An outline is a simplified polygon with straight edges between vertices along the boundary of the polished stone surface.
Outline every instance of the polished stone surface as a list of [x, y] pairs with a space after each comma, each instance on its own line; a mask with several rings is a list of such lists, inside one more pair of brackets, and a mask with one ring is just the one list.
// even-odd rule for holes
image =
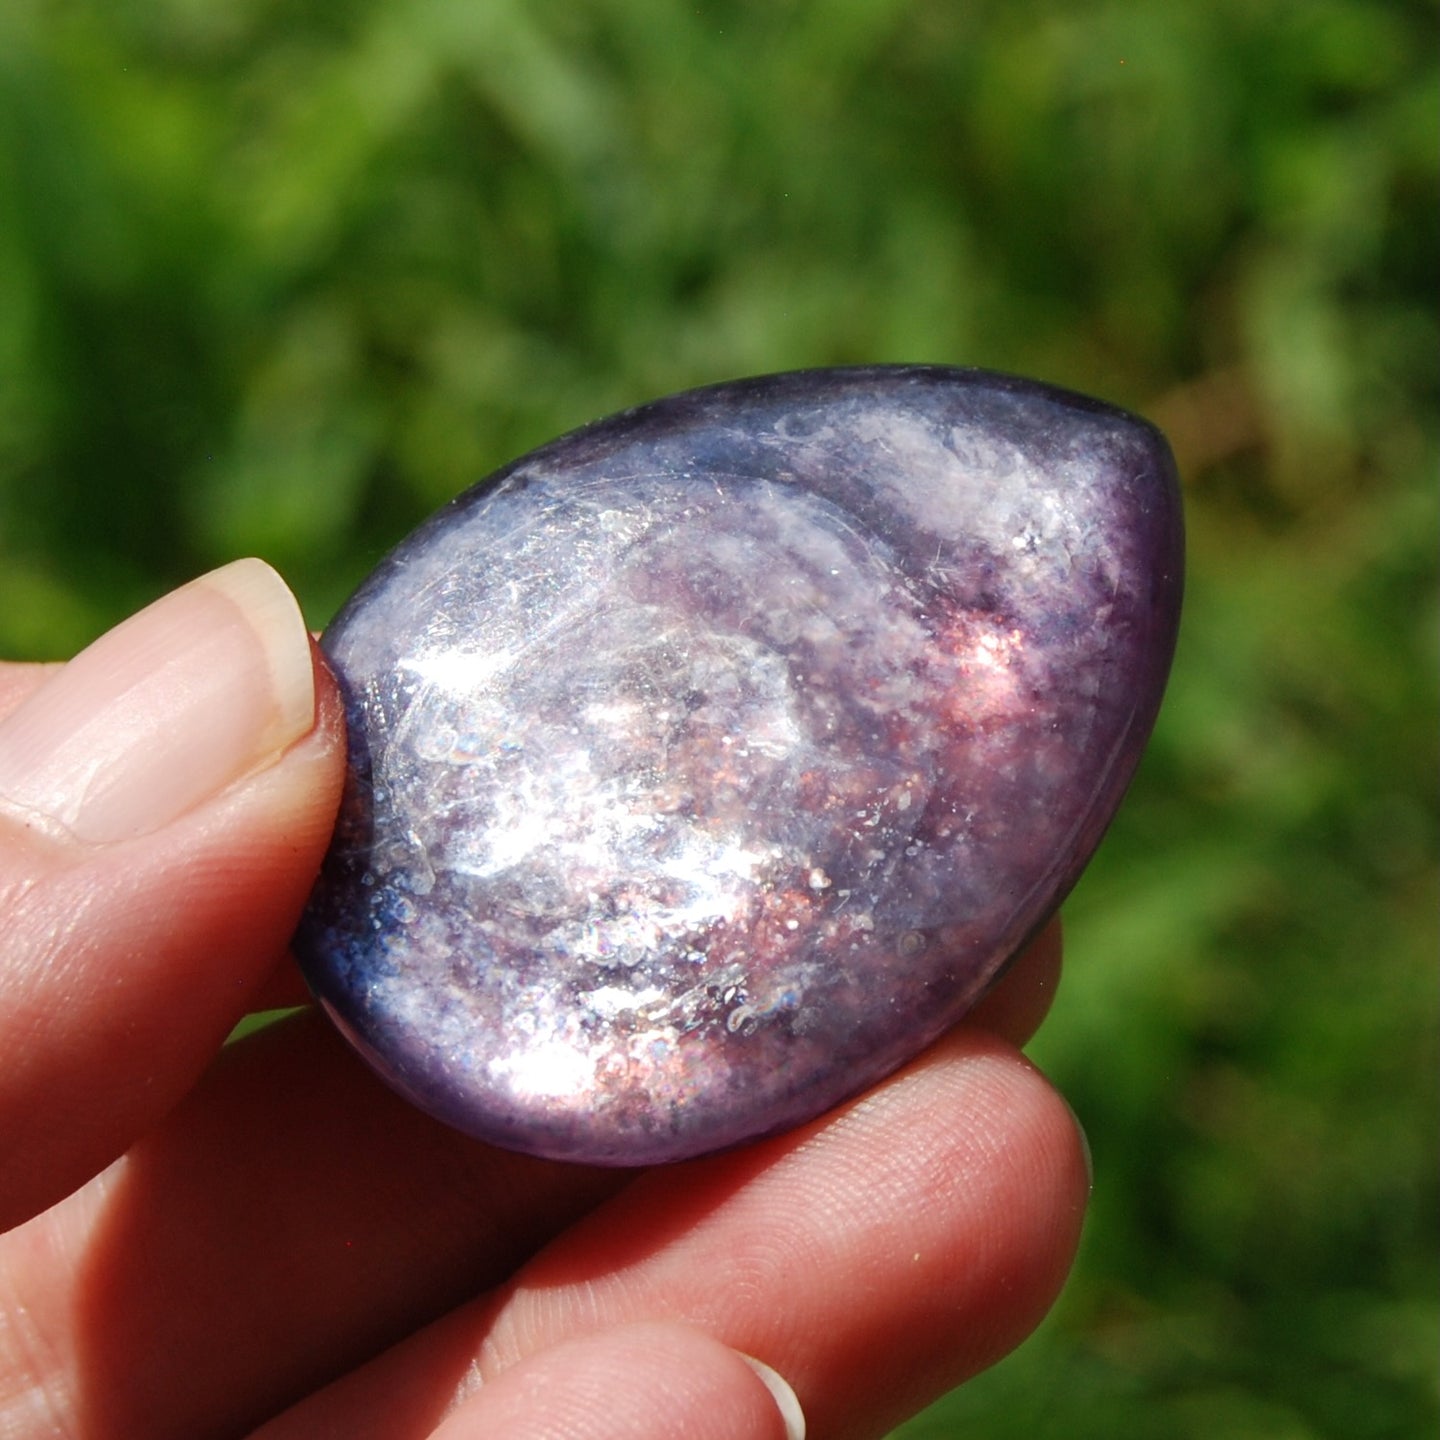
[[1156, 430], [1121, 411], [1028, 381], [944, 368], [873, 367], [775, 376], [693, 391], [594, 424], [525, 457], [444, 508], [388, 557], [348, 604], [322, 642], [347, 696], [352, 769], [334, 844], [296, 944], [313, 990], [372, 1065], [419, 1105], [475, 1136], [540, 1155], [608, 1164], [647, 1164], [701, 1153], [806, 1121], [899, 1065], [961, 1017], [1068, 892], [1117, 807], [1157, 712], [1177, 628], [1183, 556], [1179, 502], [1170, 453]]

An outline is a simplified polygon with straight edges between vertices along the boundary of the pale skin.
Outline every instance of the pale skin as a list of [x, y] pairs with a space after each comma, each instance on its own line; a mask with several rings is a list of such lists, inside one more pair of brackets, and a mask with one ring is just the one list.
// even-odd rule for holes
[[[1058, 925], [1046, 928], [972, 1017], [896, 1076], [803, 1129], [727, 1154], [639, 1173], [546, 1164], [474, 1143], [414, 1111], [376, 1081], [312, 1009], [220, 1052], [226, 1034], [245, 1012], [304, 999], [285, 947], [328, 839], [342, 772], [342, 718], [332, 679], [316, 662], [314, 725], [268, 764], [142, 837], [95, 846], [58, 841], [0, 812], [0, 1341], [0, 1432], [17, 1440], [196, 1440], [257, 1434], [267, 1440], [661, 1439], [784, 1440], [786, 1420], [745, 1355], [760, 1359], [793, 1387], [813, 1438], [875, 1438], [1016, 1346], [1050, 1307], [1074, 1256], [1089, 1185], [1083, 1140], [1066, 1105], [1020, 1051], [1048, 1010], [1061, 969]], [[0, 722], [55, 674], [54, 667], [0, 665]]]

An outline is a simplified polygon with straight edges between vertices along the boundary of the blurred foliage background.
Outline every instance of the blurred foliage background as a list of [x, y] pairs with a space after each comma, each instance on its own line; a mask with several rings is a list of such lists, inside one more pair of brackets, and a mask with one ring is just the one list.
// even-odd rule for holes
[[60, 657], [175, 582], [248, 551], [266, 556], [291, 578], [316, 626], [411, 523], [502, 461], [590, 417], [691, 384], [789, 367], [901, 359], [976, 364], [1032, 374], [1134, 407], [1167, 428], [1187, 483], [1192, 577], [1176, 675], [1156, 739], [1122, 817], [1070, 906], [1067, 990], [1035, 1050], [1089, 1127], [1097, 1169], [1094, 1211], [1075, 1278], [1052, 1318], [1023, 1350], [904, 1429], [905, 1437], [1400, 1437], [1432, 1433], [1437, 1417], [1436, 773], [1437, 86], [1435, 6], [1371, 0], [710, 0], [682, 6], [651, 0], [10, 0], [0, 11], [0, 653]]

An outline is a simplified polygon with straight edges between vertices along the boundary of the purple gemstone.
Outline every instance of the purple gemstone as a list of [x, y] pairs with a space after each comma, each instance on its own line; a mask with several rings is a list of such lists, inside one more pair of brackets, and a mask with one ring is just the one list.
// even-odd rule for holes
[[313, 990], [368, 1061], [415, 1104], [486, 1141], [550, 1157], [626, 1166], [681, 1159], [804, 1122], [909, 1059], [967, 1011], [1070, 889], [1117, 807], [1154, 721], [1173, 649], [1181, 590], [1182, 526], [1172, 458], [1156, 430], [1115, 408], [1024, 380], [947, 368], [882, 367], [794, 373], [684, 393], [597, 423], [530, 454], [452, 502], [398, 547], [354, 595], [323, 641], [347, 697], [351, 771], [335, 840], [296, 944]]

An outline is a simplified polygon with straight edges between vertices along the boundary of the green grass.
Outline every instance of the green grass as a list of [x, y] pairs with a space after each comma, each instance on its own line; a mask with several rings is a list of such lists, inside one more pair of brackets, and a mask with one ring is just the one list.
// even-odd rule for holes
[[1433, 1432], [1437, 1416], [1435, 591], [1437, 30], [1433, 6], [1356, 0], [1199, 0], [1188, 4], [843, 0], [668, 5], [637, 0], [342, 0], [323, 6], [21, 2], [0, 10], [0, 648], [17, 658], [59, 657], [179, 579], [249, 551], [280, 565], [318, 626], [387, 546], [436, 504], [530, 445], [619, 406], [727, 375], [850, 361], [930, 360], [1016, 369], [1136, 407], [1171, 433], [1188, 489], [1192, 581], [1173, 690], [1133, 795], [1069, 909], [1070, 964], [1063, 998], [1035, 1049], [1088, 1125], [1098, 1169], [1094, 1212], [1076, 1276], [1051, 1321], [1019, 1354], [906, 1428], [906, 1437], [1408, 1437]]

